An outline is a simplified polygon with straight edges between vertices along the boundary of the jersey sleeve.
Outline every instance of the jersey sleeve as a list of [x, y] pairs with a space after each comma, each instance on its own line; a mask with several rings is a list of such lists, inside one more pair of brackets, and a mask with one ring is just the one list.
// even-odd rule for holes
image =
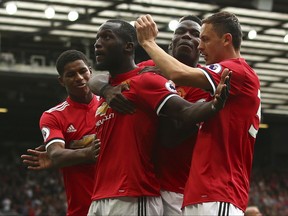
[[136, 91], [137, 96], [139, 97], [139, 101], [142, 107], [143, 106], [148, 106], [147, 108], [154, 109], [152, 110], [156, 111], [157, 115], [159, 114], [161, 109], [166, 102], [169, 98], [175, 96], [179, 96], [177, 93], [175, 85], [171, 80], [168, 80], [162, 76], [155, 73], [149, 72], [147, 72], [142, 74], [137, 77], [138, 80], [134, 83], [136, 84], [137, 81], [137, 86], [135, 86]]
[[212, 87], [212, 95], [214, 95], [216, 91], [217, 86], [221, 80], [221, 75], [224, 69], [227, 68], [232, 71], [232, 76], [230, 82], [230, 89], [229, 93], [232, 95], [235, 95], [239, 93], [243, 87], [243, 84], [245, 80], [245, 73], [242, 72], [242, 70], [239, 70], [237, 63], [233, 62], [235, 63], [213, 64], [198, 68], [204, 73]]
[[41, 117], [40, 120], [39, 124], [42, 135], [44, 140], [44, 144], [46, 145], [46, 148], [53, 143], [58, 142], [65, 144], [64, 138], [63, 131], [60, 124], [59, 120], [57, 120], [56, 116], [50, 113], [44, 112]]

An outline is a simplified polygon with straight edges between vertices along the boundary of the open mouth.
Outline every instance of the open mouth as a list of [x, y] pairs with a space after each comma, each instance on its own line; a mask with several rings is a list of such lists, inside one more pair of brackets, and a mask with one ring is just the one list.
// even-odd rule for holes
[[104, 59], [104, 55], [96, 55], [96, 61], [99, 62], [103, 61]]
[[207, 57], [205, 54], [201, 53], [200, 52], [200, 57], [204, 58], [205, 60]]
[[95, 53], [96, 61], [99, 62], [103, 61], [104, 57], [104, 53], [101, 51], [97, 51], [96, 49]]
[[79, 88], [83, 88], [87, 86], [86, 83], [80, 83], [82, 84], [78, 84], [77, 87]]

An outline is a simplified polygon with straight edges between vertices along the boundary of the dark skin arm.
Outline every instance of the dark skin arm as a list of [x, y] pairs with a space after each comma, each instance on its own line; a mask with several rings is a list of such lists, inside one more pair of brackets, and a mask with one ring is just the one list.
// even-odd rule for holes
[[101, 140], [97, 139], [96, 140], [91, 142], [87, 147], [79, 149], [65, 149], [63, 143], [54, 143], [47, 148], [47, 152], [49, 156], [49, 157], [52, 161], [52, 166], [58, 168], [63, 167], [80, 164], [87, 163], [94, 163], [97, 159], [99, 154], [100, 148], [100, 141]]
[[93, 75], [90, 79], [87, 84], [89, 88], [90, 88], [93, 93], [99, 96], [104, 96], [102, 95], [101, 94], [101, 89], [105, 88], [109, 81], [109, 73], [107, 72], [96, 72], [98, 73], [94, 73]]
[[[192, 105], [193, 109], [197, 110], [196, 107], [201, 110], [201, 105], [204, 110], [204, 115], [199, 115], [193, 111], [192, 120], [187, 122], [185, 116], [187, 112], [181, 108], [173, 106], [178, 103], [173, 104], [175, 100], [179, 100], [177, 98], [171, 97], [161, 111], [162, 114], [169, 116], [169, 118], [165, 117], [160, 117], [160, 125], [158, 133], [160, 143], [166, 146], [173, 146], [179, 144], [197, 130], [196, 125], [197, 122], [203, 121], [214, 114], [211, 110], [212, 104], [216, 104], [216, 110], [222, 109], [228, 96], [230, 81], [231, 72], [226, 69], [222, 74], [222, 79], [219, 85], [216, 93], [214, 102], [205, 103], [203, 104], [197, 103]], [[117, 110], [122, 113], [131, 113], [132, 109], [129, 111], [130, 108], [126, 106], [128, 101], [122, 94], [122, 89], [118, 86], [120, 88], [110, 86], [106, 87], [108, 82], [108, 77], [100, 79], [101, 78], [94, 77], [89, 84], [99, 88], [98, 89], [94, 89], [93, 93], [99, 94], [101, 87], [108, 88], [104, 90], [104, 94], [109, 94], [113, 96], [108, 99], [110, 102], [120, 95], [121, 95], [120, 100], [122, 102], [117, 102]], [[186, 108], [184, 109], [189, 110], [190, 102], [183, 102], [183, 99], [179, 101], [179, 104], [185, 103]], [[179, 116], [173, 116], [178, 113], [178, 109], [183, 111], [179, 112], [184, 116], [184, 120], [179, 119]], [[200, 119], [193, 119], [196, 115]], [[96, 84], [101, 80], [102, 84]], [[166, 106], [168, 103], [173, 105]], [[126, 99], [122, 101], [122, 97]], [[112, 93], [107, 93], [111, 90]], [[146, 72], [144, 70], [140, 72]], [[188, 114], [188, 116], [192, 114]], [[151, 71], [150, 69], [147, 70]]]
[[35, 150], [31, 149], [27, 149], [28, 155], [21, 155], [24, 164], [27, 165], [28, 169], [33, 170], [40, 170], [52, 168], [59, 168], [78, 164], [87, 163], [94, 163], [97, 159], [99, 154], [100, 148], [100, 141], [101, 140], [97, 139], [93, 141], [87, 147], [80, 149], [73, 150], [64, 148], [64, 144], [59, 142], [55, 143], [48, 147], [47, 151], [41, 146], [37, 147]]
[[[224, 106], [229, 94], [230, 83], [231, 73], [228, 69], [225, 69], [221, 76], [221, 80], [217, 88], [215, 96], [213, 100], [209, 102], [204, 102], [190, 103], [179, 97], [171, 97], [165, 104], [161, 110], [160, 114], [165, 116], [160, 118], [160, 125], [158, 133], [158, 137], [161, 144], [167, 147], [178, 145], [196, 131], [196, 123], [202, 122], [209, 118], [213, 116], [224, 107]], [[215, 109], [210, 108], [214, 106]]]
[[[231, 74], [227, 69], [222, 74], [222, 79], [219, 85], [215, 97], [215, 101], [203, 104], [198, 103], [191, 105], [194, 107], [188, 108], [191, 104], [188, 102], [183, 102], [183, 99], [179, 101], [179, 105], [184, 103], [186, 111], [182, 109], [181, 105], [180, 108], [173, 104], [175, 100], [179, 100], [177, 98], [169, 99], [167, 103], [171, 104], [173, 105], [166, 106], [166, 105], [162, 108], [161, 113], [165, 115], [168, 114], [169, 118], [165, 117], [160, 117], [159, 137], [160, 141], [163, 145], [170, 146], [180, 143], [194, 132], [197, 130], [196, 125], [197, 122], [203, 121], [214, 114], [211, 110], [212, 105], [217, 106], [216, 110], [222, 109], [228, 96], [229, 81]], [[102, 87], [102, 93], [106, 94], [105, 98], [111, 103], [115, 98], [120, 96], [120, 100], [116, 100], [117, 105], [115, 109], [122, 113], [132, 113], [132, 105], [130, 109], [126, 102], [128, 101], [122, 94], [121, 86], [112, 87], [107, 85], [108, 81], [108, 75], [106, 74], [100, 78], [96, 76], [89, 81], [89, 85], [94, 86], [93, 92], [96, 94], [100, 93]], [[184, 121], [187, 119], [184, 113], [188, 113], [188, 116], [191, 115], [187, 110], [193, 110], [191, 121]], [[173, 116], [178, 113], [178, 107], [180, 111], [181, 115], [184, 115], [184, 119], [179, 119], [179, 116]], [[204, 115], [197, 114], [195, 110], [204, 110]], [[198, 120], [193, 116], [198, 116], [199, 118]], [[173, 119], [169, 119], [172, 117]], [[150, 69], [147, 70], [151, 71]]]
[[194, 133], [198, 132], [198, 126], [195, 124], [184, 124], [183, 122], [172, 119], [167, 117], [161, 116], [159, 118], [159, 126], [157, 134], [160, 145], [162, 145], [166, 147], [172, 147], [176, 146], [181, 143], [189, 137]]
[[106, 99], [106, 101], [111, 108], [120, 113], [125, 114], [132, 114], [135, 112], [135, 108], [132, 102], [131, 102], [123, 96], [122, 91], [127, 90], [129, 90], [129, 86], [126, 84], [121, 84], [117, 86], [110, 86], [108, 82], [109, 74], [105, 73], [98, 73], [93, 75], [93, 77], [89, 80], [88, 85], [91, 90], [94, 94], [98, 95]]

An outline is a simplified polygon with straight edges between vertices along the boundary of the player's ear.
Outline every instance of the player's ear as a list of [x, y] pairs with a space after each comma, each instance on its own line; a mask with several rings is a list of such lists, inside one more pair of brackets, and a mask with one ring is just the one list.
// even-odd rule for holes
[[228, 44], [232, 44], [232, 39], [233, 39], [231, 34], [229, 33], [227, 33], [223, 35], [224, 45]]
[[129, 52], [133, 51], [135, 46], [134, 47], [134, 43], [132, 42], [127, 42], [125, 49], [126, 50]]
[[172, 41], [168, 46], [167, 53], [168, 51], [168, 54], [172, 55], [172, 51], [173, 47]]
[[168, 50], [172, 51], [170, 50], [172, 50], [172, 45], [173, 47], [172, 42], [170, 42], [168, 46]]
[[61, 85], [64, 87], [65, 86], [63, 81], [63, 77], [62, 76], [58, 76], [58, 81], [60, 84]]

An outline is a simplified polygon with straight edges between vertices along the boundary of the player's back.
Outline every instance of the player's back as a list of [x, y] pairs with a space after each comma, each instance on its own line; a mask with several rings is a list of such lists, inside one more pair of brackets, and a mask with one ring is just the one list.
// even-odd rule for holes
[[208, 66], [204, 69], [213, 77], [215, 83], [219, 83], [221, 77], [220, 72], [226, 67], [233, 71], [231, 81], [230, 95], [223, 109], [213, 117], [202, 124], [199, 131], [197, 142], [194, 149], [189, 179], [185, 190], [184, 205], [213, 201], [220, 201], [229, 202], [241, 209], [244, 210], [248, 200], [249, 181], [254, 149], [254, 145], [257, 131], [259, 127], [260, 111], [260, 87], [259, 80], [256, 74], [243, 59], [233, 59], [222, 62], [218, 64]]

